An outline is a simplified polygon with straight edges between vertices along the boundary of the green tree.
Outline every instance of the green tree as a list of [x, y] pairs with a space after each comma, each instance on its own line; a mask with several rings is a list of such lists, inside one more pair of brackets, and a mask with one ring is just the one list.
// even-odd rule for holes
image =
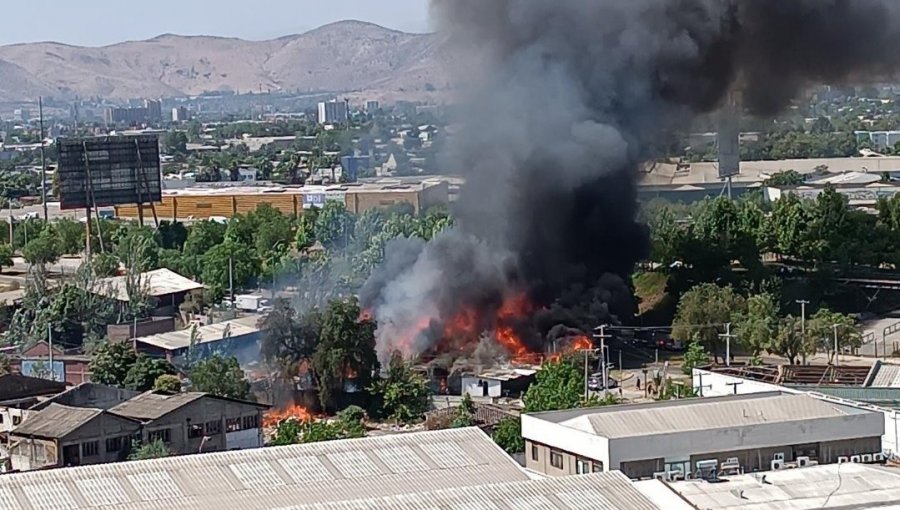
[[812, 258], [819, 252], [820, 242], [811, 238], [809, 229], [813, 221], [813, 212], [795, 194], [790, 193], [775, 201], [769, 220], [769, 227], [772, 232], [772, 245], [768, 247], [773, 252], [791, 258], [799, 260], [808, 260]]
[[163, 374], [156, 378], [153, 384], [153, 390], [156, 391], [175, 394], [181, 392], [181, 382], [177, 375]]
[[128, 371], [123, 385], [128, 389], [144, 392], [153, 389], [155, 383], [161, 376], [168, 375], [174, 376], [176, 372], [175, 368], [167, 360], [154, 358], [141, 354], [137, 356], [135, 362]]
[[693, 369], [707, 364], [710, 356], [700, 341], [695, 339], [690, 342], [684, 356], [682, 367], [683, 372], [687, 375], [691, 375]]
[[520, 418], [509, 417], [502, 420], [497, 424], [491, 438], [510, 455], [525, 451], [525, 444], [521, 430], [521, 422]]
[[406, 362], [399, 353], [395, 353], [390, 360], [387, 377], [377, 380], [370, 389], [370, 393], [379, 397], [382, 404], [382, 414], [390, 419], [400, 423], [409, 423], [421, 421], [429, 405], [429, 390], [427, 381], [421, 374], [413, 370], [412, 365]]
[[773, 339], [769, 352], [787, 358], [791, 364], [797, 364], [798, 358], [807, 356], [807, 344], [803, 338], [800, 319], [789, 315], [789, 316], [782, 318], [779, 322], [777, 334]]
[[205, 254], [214, 247], [224, 243], [227, 226], [217, 222], [204, 220], [194, 223], [191, 227], [183, 247], [183, 253], [186, 255], [201, 256]]
[[99, 253], [94, 255], [92, 261], [92, 269], [96, 277], [101, 278], [112, 277], [117, 275], [119, 268], [119, 260], [114, 254], [108, 253]]
[[376, 326], [372, 320], [362, 318], [357, 298], [353, 297], [348, 300], [332, 300], [321, 317], [320, 338], [312, 359], [312, 366], [318, 378], [319, 395], [322, 405], [327, 408], [333, 405], [332, 397], [335, 390], [342, 388], [351, 377], [358, 388], [367, 388], [371, 386], [373, 374], [378, 368], [374, 334]]
[[61, 255], [58, 238], [49, 231], [45, 231], [33, 239], [29, 240], [22, 250], [22, 255], [29, 264], [41, 265], [50, 264], [57, 262]]
[[189, 232], [183, 223], [175, 221], [174, 223], [164, 220], [159, 223], [159, 234], [161, 245], [164, 249], [169, 249], [182, 250], [186, 242]]
[[782, 171], [774, 174], [764, 181], [764, 186], [775, 187], [792, 187], [801, 185], [805, 182], [806, 178], [801, 174], [792, 169], [786, 171]]
[[297, 249], [301, 251], [305, 250], [313, 246], [316, 241], [316, 225], [318, 218], [318, 209], [314, 207], [304, 211], [300, 218], [296, 236]]
[[769, 350], [772, 340], [776, 336], [778, 329], [778, 304], [772, 294], [764, 293], [751, 296], [746, 301], [747, 307], [746, 312], [741, 314], [737, 320], [735, 334], [741, 344], [748, 348], [752, 356], [757, 356], [763, 352]]
[[146, 460], [163, 458], [171, 456], [172, 452], [168, 448], [164, 442], [160, 440], [157, 440], [149, 443], [143, 444], [137, 441], [133, 442], [132, 445], [131, 452], [128, 457], [128, 460], [132, 461], [139, 460]]
[[452, 422], [450, 427], [457, 428], [461, 428], [473, 426], [476, 422], [475, 418], [476, 408], [474, 402], [469, 393], [465, 393], [461, 403], [457, 410], [456, 416]]
[[59, 245], [59, 249], [61, 253], [74, 255], [83, 252], [85, 245], [85, 226], [80, 222], [65, 218], [60, 218], [53, 223], [52, 227], [55, 232]]
[[204, 284], [222, 289], [229, 289], [229, 266], [231, 263], [231, 272], [235, 289], [247, 286], [260, 272], [260, 263], [254, 250], [246, 245], [229, 240], [210, 249], [202, 258], [203, 265], [201, 278]]
[[108, 343], [99, 348], [89, 366], [91, 373], [91, 378], [94, 383], [108, 386], [125, 387], [125, 382], [129, 372], [137, 360], [137, 356], [131, 344], [124, 343]]
[[329, 441], [364, 437], [366, 433], [364, 422], [365, 414], [363, 410], [355, 406], [351, 406], [343, 411], [339, 412], [335, 420], [300, 420], [293, 418], [284, 420], [277, 425], [272, 441], [272, 445], [285, 445]]
[[525, 412], [539, 412], [577, 408], [582, 405], [585, 392], [584, 386], [585, 382], [583, 373], [571, 364], [563, 361], [546, 364], [537, 374], [535, 383], [530, 386], [523, 397], [523, 401], [525, 405]]
[[127, 269], [139, 273], [157, 268], [159, 263], [159, 253], [161, 249], [158, 233], [148, 227], [131, 227], [126, 230], [122, 236], [117, 239], [115, 253], [119, 260], [123, 261]]
[[332, 201], [328, 201], [319, 213], [316, 221], [315, 230], [315, 236], [318, 241], [328, 249], [341, 249], [347, 246], [352, 238], [355, 221], [354, 216], [346, 210], [346, 206], [342, 202]]
[[855, 348], [861, 346], [861, 332], [854, 319], [847, 315], [831, 311], [827, 308], [821, 308], [810, 317], [806, 325], [807, 339], [807, 350], [810, 354], [820, 350], [829, 354], [829, 362], [833, 362], [835, 354], [834, 346], [836, 333], [839, 351], [845, 348]]
[[315, 351], [319, 336], [321, 318], [319, 313], [315, 310], [303, 315], [298, 315], [291, 303], [284, 299], [277, 299], [273, 304], [273, 309], [262, 321], [262, 337], [260, 343], [260, 351], [263, 357], [270, 363], [281, 367], [288, 373], [303, 360], [310, 359]]
[[185, 132], [179, 131], [169, 131], [163, 136], [162, 145], [164, 153], [171, 155], [182, 154], [182, 155], [187, 153], [188, 136]]
[[719, 336], [725, 323], [735, 322], [746, 307], [745, 300], [729, 286], [722, 287], [709, 283], [705, 283], [696, 286], [684, 293], [679, 301], [673, 326], [672, 337], [685, 343], [696, 340], [718, 360], [718, 355], [722, 342]]
[[0, 244], [0, 273], [3, 267], [13, 267], [13, 250], [11, 245], [5, 244]]
[[216, 396], [240, 400], [250, 400], [252, 396], [250, 386], [238, 361], [235, 357], [225, 357], [215, 354], [209, 358], [196, 364], [191, 371], [190, 376], [192, 387], [195, 391], [204, 392]]

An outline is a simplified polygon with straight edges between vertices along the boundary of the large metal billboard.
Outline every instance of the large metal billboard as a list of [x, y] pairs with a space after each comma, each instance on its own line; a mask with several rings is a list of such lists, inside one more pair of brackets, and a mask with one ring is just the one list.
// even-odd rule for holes
[[62, 138], [57, 141], [59, 154], [58, 178], [61, 209], [75, 209], [91, 207], [103, 207], [124, 204], [143, 204], [162, 201], [158, 137], [143, 135], [138, 136], [114, 136], [79, 139]]

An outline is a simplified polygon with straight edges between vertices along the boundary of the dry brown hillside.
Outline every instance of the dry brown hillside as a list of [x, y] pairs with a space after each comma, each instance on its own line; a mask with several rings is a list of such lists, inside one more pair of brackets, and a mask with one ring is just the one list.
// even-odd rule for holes
[[116, 99], [194, 95], [210, 91], [229, 90], [244, 92], [251, 90], [324, 91], [341, 92], [364, 91], [383, 96], [413, 95], [446, 88], [448, 81], [439, 64], [435, 36], [402, 33], [368, 23], [346, 21], [325, 26], [303, 34], [266, 41], [249, 41], [220, 37], [163, 35], [147, 41], [127, 42], [99, 48], [79, 47], [55, 43], [20, 44], [0, 47], [0, 100], [15, 100], [43, 95], [58, 96], [98, 96]]

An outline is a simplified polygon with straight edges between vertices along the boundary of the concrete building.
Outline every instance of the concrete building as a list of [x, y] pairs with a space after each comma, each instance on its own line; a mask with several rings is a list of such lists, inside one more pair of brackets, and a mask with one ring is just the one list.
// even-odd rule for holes
[[9, 356], [11, 372], [23, 374], [22, 375], [64, 382], [68, 384], [75, 385], [90, 381], [90, 366], [91, 357], [83, 354], [68, 354], [58, 346], [54, 345], [51, 349], [47, 342], [41, 341], [24, 351]]
[[148, 123], [158, 122], [162, 120], [162, 115], [161, 102], [153, 100], [144, 100], [143, 107], [110, 107], [105, 109], [104, 116], [105, 124], [112, 125], [122, 124], [129, 125], [136, 125]]
[[526, 442], [526, 467], [554, 476], [600, 471], [620, 470], [632, 478], [648, 478], [662, 472], [693, 476], [700, 461], [715, 461], [718, 467], [730, 466], [740, 472], [763, 471], [807, 460], [825, 464], [838, 462], [841, 457], [881, 453], [884, 422], [879, 413], [818, 399], [802, 394], [770, 392], [703, 399], [694, 399], [528, 414], [522, 416], [522, 432]]
[[270, 405], [228, 399], [198, 392], [179, 393], [172, 395], [148, 391], [109, 409], [110, 413], [139, 421], [142, 425], [141, 435], [144, 442], [161, 440], [174, 452], [182, 454], [263, 447], [262, 414]]
[[335, 100], [324, 102], [318, 102], [318, 122], [321, 124], [342, 124], [347, 122], [349, 118], [348, 106], [345, 101]]
[[507, 369], [494, 369], [475, 374], [468, 374], [461, 377], [462, 395], [468, 394], [472, 397], [489, 397], [496, 398], [510, 396], [517, 396], [523, 394], [534, 380], [537, 373], [537, 369], [515, 368]]
[[65, 383], [41, 378], [28, 377], [17, 374], [5, 374], [0, 377], [0, 433], [7, 433], [22, 422], [31, 408], [43, 399], [51, 397], [65, 390]]
[[883, 150], [894, 147], [900, 140], [900, 131], [856, 131], [855, 134], [858, 142], [869, 142], [874, 150]]
[[187, 108], [183, 106], [179, 106], [172, 109], [171, 116], [171, 121], [177, 123], [186, 122], [191, 120], [190, 114]]
[[106, 463], [125, 460], [131, 440], [140, 430], [140, 422], [99, 409], [70, 407], [54, 403], [32, 415], [9, 433], [9, 450], [12, 469], [19, 471]]

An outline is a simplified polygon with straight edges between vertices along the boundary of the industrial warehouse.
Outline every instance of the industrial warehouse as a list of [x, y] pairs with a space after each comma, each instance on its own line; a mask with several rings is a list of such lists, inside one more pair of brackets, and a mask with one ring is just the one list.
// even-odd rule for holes
[[[329, 186], [278, 187], [272, 186], [248, 187], [200, 187], [163, 191], [161, 204], [144, 205], [144, 216], [150, 218], [155, 214], [161, 220], [195, 220], [215, 218], [229, 218], [237, 214], [245, 214], [255, 210], [259, 205], [266, 203], [286, 214], [297, 216], [305, 209], [320, 208], [330, 201], [343, 203], [349, 212], [359, 214], [371, 209], [388, 207], [401, 204], [410, 204], [416, 213], [423, 212], [434, 206], [449, 204], [449, 183], [440, 179], [427, 179], [416, 183], [396, 184], [352, 183]], [[138, 218], [139, 212], [136, 205], [120, 205], [115, 208], [116, 216], [122, 218]]]
[[522, 416], [522, 433], [525, 440], [525, 466], [535, 471], [554, 476], [618, 470], [635, 479], [658, 477], [681, 479], [689, 477], [706, 478], [706, 470], [715, 475], [725, 472], [739, 473], [774, 470], [786, 467], [804, 467], [813, 463], [828, 464], [864, 455], [871, 461], [882, 458], [882, 438], [885, 423], [881, 414], [814, 398], [808, 395], [770, 392], [746, 395], [667, 401], [600, 408], [591, 408], [528, 414]]

